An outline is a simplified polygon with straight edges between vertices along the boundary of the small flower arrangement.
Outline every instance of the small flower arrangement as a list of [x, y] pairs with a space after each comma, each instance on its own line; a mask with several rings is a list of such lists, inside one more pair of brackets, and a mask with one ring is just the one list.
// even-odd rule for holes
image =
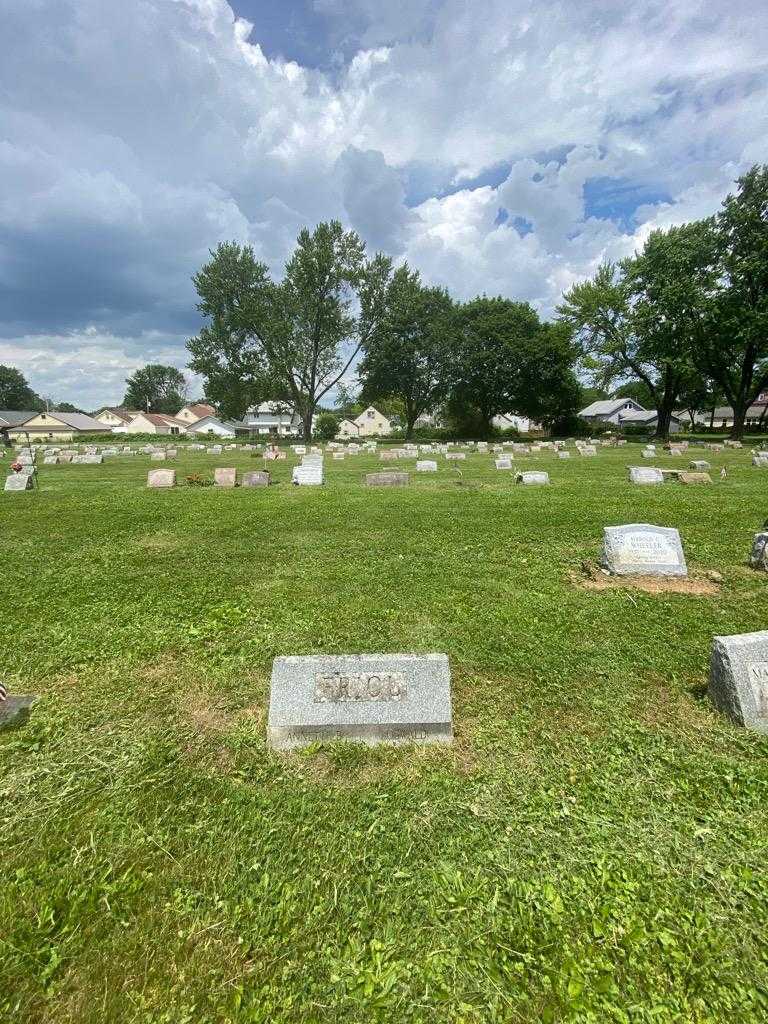
[[21, 462], [16, 461], [10, 464], [11, 470], [15, 473], [20, 473], [24, 467]]
[[186, 476], [186, 485], [194, 487], [205, 487], [213, 485], [213, 480], [206, 478], [200, 473], [195, 473]]

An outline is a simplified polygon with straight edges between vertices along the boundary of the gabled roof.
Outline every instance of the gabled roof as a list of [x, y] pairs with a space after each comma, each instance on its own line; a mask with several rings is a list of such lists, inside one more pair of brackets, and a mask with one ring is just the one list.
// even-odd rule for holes
[[199, 419], [211, 416], [216, 416], [216, 411], [214, 407], [208, 404], [202, 403], [197, 403], [195, 404], [185, 405], [179, 412], [187, 410]]
[[157, 426], [163, 426], [168, 425], [186, 428], [190, 425], [182, 420], [178, 419], [173, 415], [144, 412], [138, 414]]
[[88, 432], [92, 431], [96, 432], [110, 430], [106, 425], [88, 415], [81, 413], [70, 413], [52, 411], [35, 415], [44, 415], [58, 421], [79, 431]]
[[370, 411], [375, 412], [377, 416], [381, 417], [384, 420], [389, 423], [391, 422], [390, 418], [386, 416], [373, 406], [369, 405], [359, 416], [355, 417], [354, 423], [359, 426], [364, 425], [366, 414]]
[[107, 407], [100, 409], [96, 415], [97, 416], [105, 412], [108, 412], [121, 419], [124, 423], [128, 423], [132, 418], [139, 414], [142, 410], [130, 410], [123, 407]]
[[579, 413], [579, 417], [586, 417], [602, 415], [611, 415], [628, 403], [632, 403], [637, 410], [641, 410], [644, 408], [633, 399], [625, 397], [623, 398], [595, 401], [588, 406]]
[[37, 413], [33, 411], [0, 410], [0, 429], [7, 427], [15, 427], [34, 417]]
[[[627, 422], [648, 423], [658, 418], [658, 413], [654, 410], [634, 410], [623, 414], [619, 417], [622, 424]], [[679, 420], [680, 417], [673, 412], [672, 417], [673, 420]]]

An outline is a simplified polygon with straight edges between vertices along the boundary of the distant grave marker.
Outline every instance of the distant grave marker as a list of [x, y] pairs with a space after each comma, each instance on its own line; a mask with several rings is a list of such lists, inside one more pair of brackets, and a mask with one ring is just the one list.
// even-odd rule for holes
[[270, 482], [270, 472], [263, 471], [251, 471], [243, 474], [241, 483], [242, 487], [258, 487], [269, 486]]
[[662, 484], [664, 481], [664, 476], [661, 470], [655, 468], [637, 467], [629, 467], [629, 478], [631, 483], [641, 485], [647, 485]]
[[416, 472], [437, 472], [437, 462], [433, 460], [419, 460], [416, 464]]
[[517, 484], [530, 485], [548, 485], [550, 481], [548, 473], [539, 471], [531, 471], [527, 472], [521, 472], [517, 473], [515, 479]]
[[226, 467], [227, 468], [218, 467], [214, 469], [214, 486], [225, 488], [232, 488], [236, 486], [236, 477], [237, 473], [236, 468]]
[[498, 470], [510, 470], [513, 468], [512, 459], [508, 457], [504, 458], [498, 458], [494, 460], [495, 468]]
[[176, 483], [176, 471], [172, 469], [157, 469], [148, 471], [147, 482], [147, 487], [155, 489], [158, 488], [167, 488], [174, 487]]
[[367, 474], [365, 478], [366, 486], [408, 486], [410, 482], [410, 476], [408, 472], [400, 472], [391, 471]]

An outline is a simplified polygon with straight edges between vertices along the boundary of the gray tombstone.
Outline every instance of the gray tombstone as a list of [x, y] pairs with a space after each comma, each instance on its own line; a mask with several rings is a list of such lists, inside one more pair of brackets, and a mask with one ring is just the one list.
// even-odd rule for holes
[[416, 472], [437, 472], [437, 462], [434, 460], [419, 460], [416, 464]]
[[629, 467], [629, 478], [631, 483], [641, 485], [663, 484], [664, 480], [664, 476], [661, 470], [655, 468], [637, 467]]
[[170, 488], [175, 486], [176, 482], [176, 471], [172, 469], [157, 469], [148, 471], [147, 482], [147, 487], [155, 489], [158, 488]]
[[495, 468], [498, 470], [510, 470], [513, 468], [512, 461], [511, 457], [502, 457], [494, 460]]
[[11, 473], [6, 479], [4, 489], [6, 492], [15, 491], [24, 491], [33, 489], [33, 480], [31, 475], [20, 473]]
[[251, 471], [243, 474], [241, 484], [244, 487], [257, 487], [268, 486], [270, 483], [270, 473], [267, 471]]
[[726, 636], [715, 636], [710, 663], [709, 696], [714, 706], [743, 727], [768, 734], [768, 630], [754, 633]]
[[698, 472], [707, 472], [712, 468], [709, 462], [702, 460], [695, 460], [690, 462], [689, 467], [692, 470]]
[[165, 461], [167, 456], [165, 451], [153, 451], [150, 457], [151, 461]]
[[548, 473], [539, 471], [532, 471], [528, 472], [521, 472], [517, 473], [515, 479], [517, 483], [525, 485], [548, 485], [550, 481]]
[[678, 478], [679, 482], [685, 485], [710, 484], [713, 482], [709, 474], [705, 472], [678, 472]]
[[219, 468], [214, 468], [214, 485], [219, 487], [232, 488], [236, 486], [236, 468]]
[[366, 486], [407, 486], [410, 482], [410, 476], [408, 472], [403, 472], [392, 471], [367, 474], [365, 480]]
[[35, 695], [8, 695], [4, 699], [0, 699], [0, 728], [15, 726], [21, 724], [28, 719], [30, 711], [37, 699]]
[[318, 742], [342, 739], [373, 745], [381, 743], [451, 743], [453, 737], [449, 661], [445, 654], [360, 654], [335, 656], [279, 657], [273, 662], [268, 723], [268, 742], [273, 748], [288, 749]]
[[749, 563], [752, 568], [768, 571], [768, 531], [755, 534], [749, 560]]
[[601, 564], [614, 575], [631, 575], [687, 577], [687, 568], [678, 530], [646, 524], [630, 524], [605, 528]]
[[572, 454], [568, 451], [560, 451], [557, 453], [559, 459], [570, 459]]
[[43, 460], [43, 465], [56, 465], [58, 462], [58, 455], [46, 455]]
[[752, 465], [761, 468], [768, 468], [768, 454], [761, 453], [754, 456], [752, 460]]

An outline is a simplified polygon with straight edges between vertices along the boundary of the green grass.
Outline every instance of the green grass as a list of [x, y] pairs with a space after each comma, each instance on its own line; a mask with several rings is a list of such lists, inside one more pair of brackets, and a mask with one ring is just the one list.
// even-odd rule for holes
[[[97, 466], [40, 467], [39, 492], [1, 495], [4, 637], [0, 674], [15, 691], [42, 695], [27, 726], [0, 733], [0, 1019], [62, 1024], [236, 1022], [738, 1022], [768, 1019], [767, 742], [714, 714], [704, 695], [712, 635], [765, 629], [768, 578], [745, 567], [752, 536], [768, 515], [768, 473], [751, 467], [748, 452], [708, 455], [717, 482], [711, 487], [631, 487], [624, 467], [640, 454], [632, 447], [586, 458], [518, 457], [517, 466], [549, 469], [550, 488], [519, 488], [484, 455], [446, 464], [403, 489], [364, 489], [362, 475], [385, 466], [369, 455], [327, 464], [324, 489], [290, 487], [291, 460], [271, 466], [277, 485], [267, 489], [146, 491], [149, 457], [119, 458]], [[280, 654], [442, 650], [452, 662], [456, 742], [453, 748], [364, 748], [342, 743], [279, 756], [264, 746], [271, 659]], [[725, 578], [716, 597], [586, 590], [569, 580], [584, 559], [597, 558], [603, 526], [636, 520], [679, 528], [693, 575], [715, 570]], [[178, 476], [223, 465], [260, 469], [262, 462], [242, 452], [215, 457], [181, 452]], [[659, 465], [688, 464], [661, 454]]]

